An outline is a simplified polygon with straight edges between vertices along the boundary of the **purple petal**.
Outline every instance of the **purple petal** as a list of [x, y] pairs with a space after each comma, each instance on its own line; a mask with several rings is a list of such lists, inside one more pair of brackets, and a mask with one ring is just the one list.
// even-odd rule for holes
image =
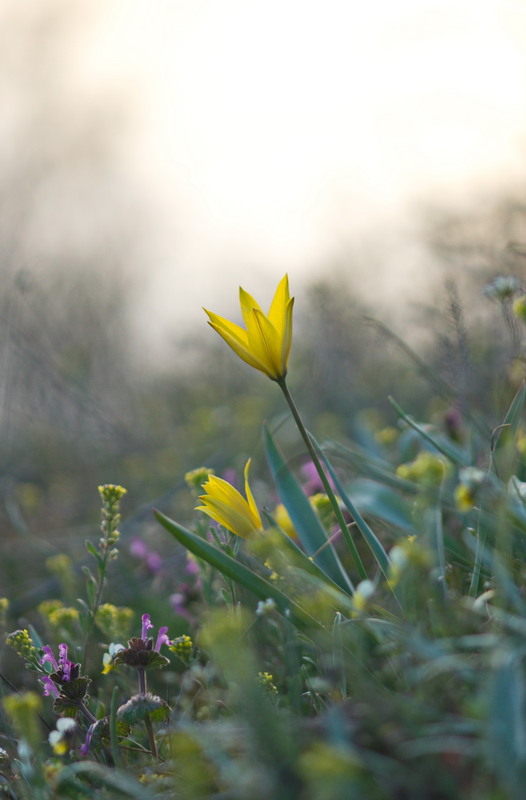
[[155, 651], [159, 652], [161, 646], [169, 642], [169, 637], [168, 639], [167, 633], [168, 627], [163, 625], [159, 630], [155, 646]]
[[44, 676], [39, 678], [44, 687], [43, 693], [45, 697], [51, 695], [54, 697], [58, 697], [60, 693], [56, 686], [50, 677]]
[[55, 670], [58, 670], [58, 665], [54, 655], [50, 646], [46, 645], [42, 648], [45, 653], [40, 662], [42, 665], [46, 662], [50, 662]]
[[96, 723], [94, 723], [88, 728], [84, 744], [79, 748], [82, 756], [87, 756], [89, 752], [90, 748], [93, 729]]
[[153, 628], [153, 624], [151, 623], [151, 619], [149, 614], [142, 614], [142, 628], [141, 639], [145, 642], [147, 639], [147, 631], [152, 628]]

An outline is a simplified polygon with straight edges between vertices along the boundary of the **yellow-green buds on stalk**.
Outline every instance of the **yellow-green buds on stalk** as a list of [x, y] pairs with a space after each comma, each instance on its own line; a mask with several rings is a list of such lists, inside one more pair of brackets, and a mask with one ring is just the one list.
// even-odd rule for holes
[[513, 311], [516, 317], [520, 319], [524, 322], [526, 322], [526, 294], [523, 294], [516, 299], [513, 304]]
[[192, 653], [193, 647], [193, 643], [191, 637], [187, 635], [181, 635], [181, 636], [174, 638], [169, 645], [169, 649], [177, 655], [182, 661], [188, 661]]
[[19, 629], [7, 635], [6, 644], [12, 648], [26, 663], [27, 668], [39, 671], [40, 659], [40, 655], [27, 629]]
[[212, 474], [202, 488], [207, 493], [199, 497], [203, 504], [195, 508], [200, 510], [241, 538], [247, 538], [251, 533], [262, 530], [262, 522], [248, 482], [248, 476], [250, 465], [249, 459], [244, 470], [246, 500], [230, 483]]
[[429, 488], [440, 485], [450, 470], [449, 464], [442, 456], [427, 450], [423, 450], [417, 456], [414, 461], [399, 465], [396, 471], [397, 476], [405, 480], [413, 481], [423, 487]]
[[0, 630], [4, 630], [6, 626], [6, 620], [7, 614], [9, 607], [9, 602], [8, 598], [4, 597], [0, 597]]
[[110, 640], [127, 639], [135, 616], [134, 611], [128, 607], [118, 607], [109, 603], [104, 603], [97, 609], [95, 621], [97, 625]]
[[266, 672], [260, 672], [257, 674], [258, 680], [260, 684], [269, 694], [274, 695], [278, 695], [278, 690], [273, 681], [273, 676], [271, 673], [264, 671]]
[[127, 491], [124, 487], [117, 485], [108, 484], [97, 487], [102, 501], [102, 517], [101, 528], [103, 535], [99, 542], [99, 551], [102, 557], [116, 558], [118, 552], [116, 548], [119, 537], [118, 526], [121, 520], [120, 509], [120, 501]]
[[210, 476], [214, 474], [214, 470], [204, 467], [200, 467], [185, 473], [185, 481], [189, 488], [197, 492], [200, 492], [204, 484]]
[[246, 329], [239, 326], [205, 309], [211, 326], [227, 343], [241, 359], [273, 380], [278, 381], [285, 377], [292, 343], [292, 317], [294, 298], [290, 298], [288, 280], [286, 274], [279, 283], [267, 316], [263, 311], [255, 299], [240, 287], [240, 305]]
[[42, 710], [42, 701], [40, 696], [34, 692], [29, 691], [24, 693], [14, 694], [7, 697], [3, 700], [3, 705], [12, 725], [20, 738], [24, 740], [34, 749], [38, 746], [40, 739], [40, 730], [37, 716]]

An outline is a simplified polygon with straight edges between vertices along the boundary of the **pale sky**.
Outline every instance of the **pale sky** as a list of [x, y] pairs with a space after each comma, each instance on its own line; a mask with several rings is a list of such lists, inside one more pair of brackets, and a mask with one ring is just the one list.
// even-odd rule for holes
[[113, 0], [105, 4], [82, 57], [87, 81], [127, 81], [133, 92], [137, 125], [125, 155], [159, 222], [143, 297], [145, 315], [155, 305], [159, 322], [176, 308], [181, 320], [199, 320], [202, 304], [225, 314], [235, 305], [238, 283], [269, 298], [276, 280], [288, 269], [293, 287], [334, 259], [344, 262], [347, 249], [369, 239], [400, 242], [399, 252], [386, 253], [384, 282], [395, 287], [402, 273], [419, 274], [415, 252], [406, 262], [401, 254], [411, 252], [411, 209], [429, 201], [454, 205], [509, 181], [518, 186], [523, 178], [526, 137], [526, 10], [521, 0], [303, 0]]

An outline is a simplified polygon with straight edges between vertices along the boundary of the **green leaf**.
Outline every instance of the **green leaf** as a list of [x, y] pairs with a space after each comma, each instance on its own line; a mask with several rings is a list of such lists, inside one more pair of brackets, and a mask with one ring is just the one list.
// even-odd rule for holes
[[388, 555], [374, 532], [363, 518], [341, 483], [332, 466], [316, 441], [311, 437], [314, 445], [318, 452], [334, 483], [342, 501], [351, 514], [358, 528], [362, 534], [384, 575], [388, 578], [390, 563]]
[[415, 533], [414, 527], [412, 523], [410, 509], [406, 501], [396, 492], [374, 481], [365, 478], [352, 481], [348, 486], [349, 493], [352, 497], [354, 506], [363, 514], [374, 517], [399, 528], [411, 535]]
[[340, 561], [332, 544], [305, 494], [292, 473], [288, 468], [269, 431], [264, 428], [264, 434], [267, 457], [273, 477], [279, 496], [285, 507], [301, 542], [308, 556], [312, 557], [317, 566], [335, 583], [345, 592], [352, 593], [354, 588]]
[[[99, 784], [132, 800], [155, 800], [158, 794], [141, 784], [127, 772], [100, 764], [90, 760], [66, 766], [57, 773], [56, 784], [57, 798], [63, 790], [68, 788], [77, 776], [88, 780], [92, 780]], [[84, 783], [80, 788], [88, 788]], [[77, 788], [79, 784], [75, 783], [73, 787]]]
[[117, 711], [118, 718], [129, 725], [133, 725], [149, 716], [153, 722], [159, 722], [167, 720], [171, 710], [169, 705], [159, 697], [150, 693], [133, 695], [127, 702], [119, 707]]
[[440, 434], [436, 434], [432, 435], [420, 425], [413, 420], [409, 415], [405, 413], [392, 397], [388, 397], [390, 402], [396, 410], [400, 417], [413, 429], [418, 432], [421, 437], [449, 459], [453, 463], [460, 467], [468, 465], [469, 461], [464, 451], [460, 448], [456, 446]]
[[514, 398], [503, 421], [502, 427], [509, 427], [514, 435], [516, 434], [520, 423], [526, 395], [526, 382], [523, 381]]
[[496, 771], [511, 789], [513, 798], [523, 797], [524, 783], [526, 776], [526, 717], [524, 713], [526, 705], [526, 697], [522, 658], [521, 654], [509, 652], [501, 655], [501, 662], [495, 669], [489, 689], [487, 724], [487, 744], [489, 757]]
[[418, 488], [416, 484], [411, 481], [401, 478], [394, 473], [391, 464], [378, 458], [374, 458], [367, 452], [363, 450], [353, 450], [349, 448], [331, 440], [323, 443], [323, 450], [343, 460], [356, 470], [358, 470], [367, 477], [390, 487], [396, 491], [414, 494], [418, 493]]
[[97, 561], [98, 565], [99, 563], [100, 565], [102, 560], [99, 553], [97, 549], [90, 540], [86, 540], [85, 543], [86, 550], [92, 555], [94, 556]]
[[260, 600], [271, 598], [275, 601], [277, 609], [297, 627], [307, 633], [312, 633], [313, 628], [321, 631], [322, 627], [319, 622], [271, 583], [211, 544], [211, 543], [172, 520], [159, 511], [154, 509], [154, 513], [157, 519], [179, 542], [191, 552], [217, 569], [224, 575], [248, 589]]

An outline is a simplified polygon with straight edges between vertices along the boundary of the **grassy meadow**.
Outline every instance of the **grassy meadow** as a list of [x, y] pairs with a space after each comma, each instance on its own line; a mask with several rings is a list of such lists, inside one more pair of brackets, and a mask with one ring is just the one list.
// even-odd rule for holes
[[108, 798], [216, 800], [523, 800], [526, 775], [526, 367], [526, 288], [517, 273], [475, 274], [462, 290], [450, 281], [435, 301], [419, 308], [420, 330], [406, 340], [335, 280], [313, 286], [300, 298], [284, 276], [268, 309], [242, 289], [240, 326], [208, 310], [201, 333], [180, 343], [185, 360], [152, 374], [126, 346], [125, 318], [118, 313], [120, 286], [99, 285], [89, 292], [60, 280], [48, 289], [53, 325], [41, 325], [42, 296], [17, 275], [7, 287], [1, 334], [3, 342], [0, 508], [2, 543], [0, 566], [0, 796], [17, 800]]

